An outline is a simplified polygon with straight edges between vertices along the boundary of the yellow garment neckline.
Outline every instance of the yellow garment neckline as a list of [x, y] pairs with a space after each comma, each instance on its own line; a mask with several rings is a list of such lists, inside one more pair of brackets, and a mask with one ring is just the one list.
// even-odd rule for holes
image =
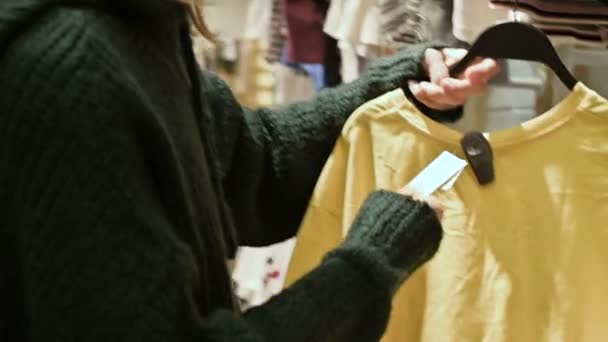
[[[566, 122], [578, 112], [586, 97], [592, 95], [594, 92], [583, 84], [579, 82], [571, 92], [561, 101], [555, 106], [544, 113], [520, 124], [516, 126], [496, 131], [483, 133], [490, 143], [493, 149], [497, 149], [533, 139], [555, 130]], [[426, 116], [413, 104], [408, 100], [403, 91], [399, 89], [400, 96], [395, 97], [395, 104], [399, 111], [400, 115], [406, 119], [408, 123], [424, 133], [451, 145], [460, 145], [460, 141], [464, 134], [450, 127], [432, 120]]]

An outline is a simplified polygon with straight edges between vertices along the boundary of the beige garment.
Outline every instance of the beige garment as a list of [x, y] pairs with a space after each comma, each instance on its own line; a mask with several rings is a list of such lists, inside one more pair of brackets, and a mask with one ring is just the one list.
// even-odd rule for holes
[[331, 36], [338, 41], [338, 45], [341, 55], [341, 73], [343, 82], [347, 83], [359, 78], [366, 69], [369, 63], [381, 56], [382, 45], [383, 43], [380, 32], [380, 9], [376, 4], [376, 0], [332, 0], [327, 14], [324, 26], [324, 32]]
[[244, 34], [250, 0], [207, 0], [205, 3], [205, 7], [204, 11], [205, 19], [211, 30], [219, 35], [238, 39], [242, 38]]
[[365, 59], [357, 54], [355, 47], [353, 44], [345, 40], [338, 41], [338, 47], [340, 51], [341, 61], [341, 74], [343, 83], [349, 83], [359, 78], [363, 72], [365, 67]]
[[379, 9], [376, 5], [375, 0], [333, 0], [329, 7], [324, 26], [324, 32], [331, 36], [338, 41], [345, 41], [355, 46], [356, 51], [360, 56], [367, 57], [372, 57], [376, 50], [383, 42], [380, 34], [379, 17]]
[[478, 36], [482, 32], [489, 27], [494, 25], [499, 22], [505, 21], [510, 19], [510, 12], [508, 9], [491, 7], [488, 0], [454, 0], [454, 5], [452, 19], [453, 33], [456, 38], [467, 43], [472, 43]]
[[275, 99], [274, 103], [277, 105], [286, 105], [302, 101], [309, 100], [315, 96], [316, 90], [313, 80], [306, 73], [295, 71], [294, 69], [279, 63], [273, 65], [276, 83], [275, 86]]
[[240, 43], [239, 59], [236, 72], [232, 80], [229, 84], [240, 104], [251, 108], [266, 107], [274, 105], [274, 97], [275, 79], [273, 73], [272, 67], [265, 62], [264, 58], [266, 50], [266, 43], [260, 40], [242, 40]]
[[249, 3], [243, 35], [244, 39], [253, 40], [267, 40], [270, 35], [270, 27], [272, 8], [272, 0], [250, 0]]
[[[608, 296], [606, 292], [608, 285], [608, 198], [608, 101], [579, 83], [573, 92], [545, 114], [517, 126], [487, 135], [494, 151], [496, 181], [488, 186], [480, 187], [469, 167], [450, 190], [436, 193], [444, 208], [444, 237], [437, 255], [410, 278], [395, 297], [390, 322], [383, 342], [595, 342], [608, 340]], [[325, 253], [339, 245], [367, 195], [375, 189], [397, 190], [406, 184], [444, 150], [464, 158], [459, 142], [462, 134], [427, 118], [406, 99], [401, 90], [396, 90], [365, 104], [350, 117], [318, 181], [298, 237], [287, 279], [289, 285], [319, 264]]]
[[350, 42], [342, 40], [338, 42], [338, 48], [340, 49], [341, 63], [341, 74], [343, 83], [349, 83], [359, 78], [376, 59], [382, 56], [382, 52], [380, 48], [376, 47], [359, 45], [359, 49]]
[[384, 44], [385, 42], [381, 34], [380, 27], [380, 7], [376, 4], [377, 0], [363, 0], [362, 3], [365, 12], [365, 16], [363, 18], [362, 25], [361, 29], [359, 33], [359, 39], [360, 43], [366, 46], [379, 46]]
[[362, 0], [332, 0], [326, 16], [324, 27], [324, 32], [331, 36], [337, 40], [344, 40], [355, 43], [358, 43], [359, 30], [363, 23], [364, 13], [361, 3]]

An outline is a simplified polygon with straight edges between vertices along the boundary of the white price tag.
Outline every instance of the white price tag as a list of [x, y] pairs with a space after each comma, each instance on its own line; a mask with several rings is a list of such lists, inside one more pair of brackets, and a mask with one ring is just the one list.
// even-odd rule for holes
[[417, 193], [423, 198], [431, 195], [440, 188], [443, 190], [449, 190], [460, 176], [467, 165], [467, 161], [460, 158], [446, 151], [444, 151], [408, 184], [409, 188]]

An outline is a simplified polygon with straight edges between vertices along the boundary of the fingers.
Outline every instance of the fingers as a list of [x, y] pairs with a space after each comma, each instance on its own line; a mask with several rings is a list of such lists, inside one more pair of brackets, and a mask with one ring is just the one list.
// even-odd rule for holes
[[448, 67], [445, 62], [443, 53], [437, 50], [433, 49], [427, 49], [425, 52], [425, 65], [427, 69], [427, 72], [432, 83], [438, 83], [443, 79], [449, 77], [449, 72]]
[[425, 198], [420, 197], [417, 193], [413, 193], [412, 197], [415, 201], [422, 202], [426, 202], [433, 210], [437, 216], [440, 221], [443, 218], [444, 210], [442, 205], [438, 198], [432, 195]]
[[405, 196], [416, 197], [417, 195], [416, 191], [415, 191], [407, 186], [404, 187], [397, 192]]
[[[446, 91], [446, 88], [439, 85], [428, 82], [422, 82], [418, 83], [413, 81], [409, 83], [410, 90], [416, 98], [427, 106], [434, 109], [443, 110], [456, 107], [462, 105], [466, 99], [465, 94], [455, 96], [455, 94], [450, 91]], [[445, 78], [442, 82], [449, 80]]]
[[434, 102], [449, 106], [450, 107], [455, 107], [460, 105], [464, 102], [465, 98], [458, 98], [454, 97], [452, 93], [448, 92], [447, 89], [436, 84], [428, 82], [421, 82], [420, 85], [422, 92], [425, 96], [429, 102]]
[[473, 83], [471, 79], [456, 79], [451, 78], [445, 79], [439, 85], [444, 88], [446, 93], [448, 94], [457, 101], [460, 101], [460, 103], [464, 103], [471, 96], [480, 94], [484, 93], [487, 89], [487, 82], [483, 82], [479, 81]]
[[399, 193], [403, 195], [411, 197], [414, 200], [420, 202], [426, 202], [433, 210], [437, 216], [440, 220], [443, 218], [444, 210], [438, 198], [432, 195], [425, 198], [422, 198], [419, 193], [410, 189], [406, 187], [400, 190]]
[[[489, 58], [476, 58], [466, 70], [464, 74], [464, 78], [471, 78], [476, 82], [486, 82], [500, 71], [500, 68], [496, 60]], [[466, 55], [468, 51], [465, 49], [460, 49], [446, 48], [441, 51], [443, 55], [444, 63], [448, 68], [454, 65]]]
[[441, 104], [431, 99], [428, 94], [424, 91], [418, 82], [410, 81], [409, 86], [410, 90], [416, 99], [421, 102], [428, 107], [438, 110], [444, 110], [449, 108], [449, 107]]
[[464, 77], [470, 80], [472, 84], [477, 85], [483, 84], [487, 83], [489, 79], [496, 75], [500, 70], [498, 63], [494, 59], [486, 58], [479, 62], [475, 63], [470, 66], [465, 70]]
[[426, 199], [427, 204], [433, 209], [439, 220], [443, 218], [444, 211], [443, 207], [440, 202], [439, 199], [434, 196], [431, 196]]

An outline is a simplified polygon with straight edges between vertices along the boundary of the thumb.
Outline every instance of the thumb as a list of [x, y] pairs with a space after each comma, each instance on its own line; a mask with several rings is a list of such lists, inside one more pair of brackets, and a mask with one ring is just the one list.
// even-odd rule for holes
[[440, 221], [443, 218], [444, 210], [442, 205], [438, 198], [434, 196], [429, 196], [426, 200], [427, 203], [434, 211]]
[[438, 84], [442, 79], [449, 77], [449, 71], [447, 66], [445, 62], [443, 53], [437, 50], [433, 49], [427, 49], [425, 52], [425, 63], [427, 67], [429, 77], [432, 83]]
[[434, 211], [437, 216], [440, 220], [443, 218], [443, 214], [444, 210], [442, 205], [438, 198], [431, 195], [423, 199], [419, 192], [406, 186], [398, 191], [399, 194], [410, 197], [416, 201], [422, 202], [426, 202]]
[[402, 195], [406, 196], [411, 197], [415, 200], [419, 200], [419, 193], [415, 190], [409, 187], [410, 186], [406, 186], [397, 191], [397, 192]]

